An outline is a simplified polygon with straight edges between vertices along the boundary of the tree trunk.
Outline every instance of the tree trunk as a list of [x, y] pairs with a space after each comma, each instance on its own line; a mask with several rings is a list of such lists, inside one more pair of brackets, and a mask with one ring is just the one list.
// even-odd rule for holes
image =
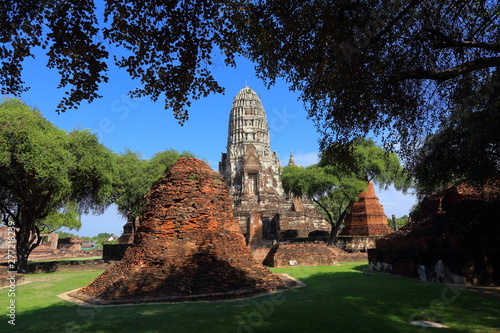
[[17, 263], [16, 262], [17, 268], [17, 272], [20, 273], [26, 273], [27, 271], [29, 252], [29, 245], [27, 241], [26, 242], [26, 237], [16, 237], [17, 239], [16, 249]]
[[336, 237], [334, 229], [336, 229], [334, 225], [332, 223], [332, 229], [328, 238], [327, 245], [329, 246], [333, 246], [335, 241]]
[[332, 246], [334, 242], [336, 235], [336, 226], [333, 222], [333, 218], [331, 214], [319, 201], [314, 198], [311, 199], [327, 214], [327, 219], [330, 224], [331, 224], [332, 228], [329, 236], [327, 241], [327, 245]]
[[351, 202], [344, 210], [334, 225], [332, 222], [332, 230], [330, 234], [330, 236], [328, 240], [328, 245], [333, 246], [335, 242], [337, 236], [340, 231], [340, 228], [352, 204]]
[[25, 214], [21, 214], [16, 224], [17, 229], [16, 232], [16, 245], [17, 267], [17, 273], [26, 273], [28, 265], [28, 258], [33, 249], [35, 249], [41, 242], [40, 232], [38, 227], [35, 224], [35, 220], [33, 212], [24, 211]]

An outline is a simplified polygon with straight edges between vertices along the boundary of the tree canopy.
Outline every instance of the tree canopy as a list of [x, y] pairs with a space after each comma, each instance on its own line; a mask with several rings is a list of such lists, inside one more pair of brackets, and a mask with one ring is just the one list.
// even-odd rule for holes
[[312, 165], [305, 168], [293, 166], [283, 167], [282, 182], [285, 191], [298, 197], [304, 196], [315, 202], [325, 215], [326, 219], [332, 226], [329, 243], [333, 244], [335, 238], [340, 231], [345, 218], [353, 203], [357, 201], [359, 193], [365, 189], [370, 180], [383, 188], [393, 184], [397, 189], [406, 190], [412, 185], [408, 172], [402, 168], [396, 155], [389, 153], [376, 145], [373, 140], [365, 139], [357, 139], [353, 152], [353, 163], [350, 167], [331, 159], [329, 155], [324, 156], [318, 165]]
[[[237, 2], [184, 0], [152, 3], [128, 0], [121, 1], [63, 0], [47, 0], [30, 2], [6, 1], [2, 3], [0, 15], [0, 77], [1, 93], [17, 95], [26, 89], [21, 73], [24, 58], [33, 56], [35, 47], [43, 47], [48, 57], [47, 66], [58, 71], [61, 77], [59, 88], [67, 90], [57, 110], [64, 111], [68, 108], [76, 107], [84, 100], [90, 101], [102, 96], [98, 94], [99, 85], [108, 81], [107, 72], [111, 57], [115, 65], [127, 71], [131, 77], [141, 81], [142, 85], [131, 93], [135, 97], [148, 96], [155, 100], [163, 96], [166, 108], [172, 108], [175, 116], [181, 123], [187, 119], [190, 99], [197, 99], [210, 93], [223, 91], [210, 73], [213, 63], [214, 49], [223, 50], [227, 64], [234, 64], [233, 51], [237, 48], [231, 21], [231, 17]], [[120, 49], [121, 58], [116, 56], [115, 48]]]
[[[131, 94], [135, 96], [150, 96], [154, 101], [163, 96], [166, 108], [172, 108], [180, 123], [187, 119], [190, 100], [223, 90], [212, 76], [214, 62], [223, 59], [227, 65], [235, 65], [235, 55], [242, 55], [256, 62], [258, 73], [271, 84], [278, 78], [285, 79], [293, 90], [299, 91], [311, 117], [322, 131], [322, 143], [325, 148], [333, 142], [348, 142], [354, 138], [372, 133], [385, 137], [386, 148], [394, 149], [395, 141], [403, 151], [411, 155], [411, 148], [434, 129], [434, 125], [467, 105], [463, 91], [479, 94], [485, 85], [496, 88], [500, 84], [489, 81], [492, 70], [500, 65], [499, 29], [500, 25], [499, 7], [496, 1], [449, 0], [436, 2], [389, 0], [290, 1], [286, 0], [226, 1], [217, 0], [205, 1], [187, 0], [149, 3], [127, 0], [84, 1], [52, 0], [28, 2], [8, 1], [2, 4], [0, 38], [0, 83], [2, 93], [18, 94], [26, 88], [21, 75], [23, 59], [34, 55], [33, 48], [40, 47], [47, 49], [48, 65], [61, 74], [60, 86], [67, 92], [58, 110], [76, 106], [83, 100], [91, 100], [97, 97], [99, 85], [107, 80], [106, 72], [110, 59], [143, 84]], [[120, 49], [121, 57], [112, 56], [114, 48]]]
[[[163, 98], [166, 108], [171, 108], [181, 124], [187, 120], [190, 100], [225, 91], [215, 80], [213, 73], [219, 61], [234, 67], [236, 56], [243, 56], [255, 62], [257, 72], [270, 86], [278, 79], [284, 79], [293, 91], [297, 91], [321, 134], [321, 150], [334, 152], [336, 148], [353, 146], [356, 138], [372, 135], [383, 138], [385, 149], [399, 153], [404, 162], [413, 162], [422, 156], [415, 153], [443, 122], [456, 122], [462, 113], [475, 108], [499, 90], [500, 80], [491, 74], [500, 66], [500, 8], [497, 1], [446, 0], [442, 1], [362, 0], [312, 1], [282, 0], [229, 0], [146, 2], [127, 0], [49, 0], [27, 2], [5, 1], [0, 8], [0, 93], [18, 95], [26, 89], [22, 76], [22, 66], [25, 58], [33, 56], [36, 48], [44, 48], [48, 57], [47, 66], [59, 72], [61, 77], [59, 88], [67, 90], [57, 110], [62, 111], [98, 97], [99, 86], [107, 81], [107, 69], [111, 61], [142, 84], [130, 94], [137, 97], [150, 96], [154, 101]], [[491, 145], [499, 145], [494, 137], [485, 137]], [[497, 117], [487, 121], [499, 125]], [[486, 121], [479, 116], [476, 121]]]
[[59, 226], [79, 227], [79, 222], [75, 221], [75, 210], [81, 213], [99, 212], [109, 204], [112, 192], [113, 153], [99, 143], [96, 136], [85, 130], [75, 130], [69, 133], [59, 129], [42, 117], [41, 113], [18, 100], [11, 99], [0, 102], [0, 209], [5, 221], [12, 220], [16, 229], [18, 270], [25, 271], [29, 254], [41, 242], [40, 229], [53, 229]]
[[[417, 153], [411, 169], [418, 185], [418, 189], [421, 194], [427, 194], [449, 185], [464, 182], [485, 182], [489, 179], [500, 179], [500, 133], [499, 129], [500, 119], [500, 89], [486, 96], [474, 106], [461, 112], [440, 125], [435, 134], [429, 135], [422, 148]], [[493, 78], [500, 82], [500, 74], [496, 72]]]
[[294, 166], [288, 166], [283, 168], [281, 179], [286, 192], [297, 197], [306, 197], [314, 202], [320, 209], [323, 213], [326, 219], [332, 226], [328, 243], [333, 244], [335, 238], [340, 231], [344, 219], [349, 210], [350, 205], [357, 200], [357, 196], [362, 190], [366, 189], [367, 181], [357, 179], [353, 173], [340, 173], [335, 168], [329, 167], [321, 167], [317, 165], [312, 165], [305, 168]]
[[151, 186], [165, 171], [169, 166], [182, 157], [194, 157], [194, 154], [187, 152], [180, 153], [173, 149], [169, 149], [162, 152], [157, 153], [149, 160], [143, 159], [139, 153], [128, 150], [124, 153], [117, 156], [117, 168], [114, 183], [114, 203], [118, 206], [118, 210], [126, 219], [134, 219], [139, 216], [145, 203], [145, 197]]
[[[308, 108], [310, 116], [322, 132], [322, 146], [327, 147], [333, 142], [348, 142], [357, 137], [373, 133], [384, 138], [386, 148], [394, 150], [396, 142], [404, 156], [412, 156], [412, 149], [444, 119], [468, 106], [463, 99], [472, 92], [479, 95], [487, 84], [489, 88], [500, 86], [499, 82], [491, 82], [491, 73], [500, 63], [500, 46], [499, 42], [500, 10], [496, 1], [373, 1], [275, 1], [253, 1], [244, 15], [248, 20], [242, 42], [246, 42], [249, 57], [258, 63], [257, 71], [271, 83], [277, 78], [283, 78], [291, 84], [292, 89], [299, 91]], [[464, 91], [470, 92], [464, 97]]]

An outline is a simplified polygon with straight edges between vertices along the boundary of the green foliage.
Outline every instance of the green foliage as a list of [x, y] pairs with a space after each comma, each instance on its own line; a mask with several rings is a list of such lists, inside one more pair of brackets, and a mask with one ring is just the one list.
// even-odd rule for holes
[[188, 157], [193, 158], [196, 156], [192, 153], [187, 151], [180, 152], [180, 153], [173, 149], [169, 149], [162, 152], [157, 153], [149, 160], [147, 173], [151, 174], [151, 178], [155, 181], [165, 172], [168, 167], [176, 162], [180, 158]]
[[[399, 229], [407, 224], [409, 219], [408, 215], [404, 215], [404, 216], [397, 218], [396, 217], [396, 222], [398, 226], [398, 230]], [[392, 218], [388, 218], [388, 222], [389, 226], [391, 226], [394, 230], [394, 224]]]
[[116, 159], [117, 167], [117, 171], [115, 175], [115, 198], [114, 203], [118, 206], [118, 210], [125, 218], [134, 218], [140, 215], [142, 208], [145, 203], [145, 197], [151, 186], [166, 170], [169, 166], [182, 157], [195, 157], [191, 152], [184, 152], [180, 153], [173, 149], [169, 149], [162, 152], [157, 153], [149, 160], [143, 159], [139, 153], [133, 152], [128, 150], [123, 154], [119, 154]]
[[281, 178], [284, 190], [288, 193], [298, 197], [305, 196], [314, 201], [324, 214], [327, 221], [333, 226], [330, 235], [330, 244], [333, 240], [339, 232], [345, 216], [350, 206], [357, 198], [358, 193], [365, 189], [367, 184], [365, 180], [358, 180], [353, 173], [341, 173], [332, 166], [321, 167], [317, 165], [312, 165], [305, 168], [293, 166], [288, 166], [283, 168]]
[[[473, 105], [461, 109], [459, 113], [449, 117], [440, 126], [438, 131], [433, 135], [429, 136], [421, 148], [415, 154], [412, 170], [417, 182], [420, 194], [432, 193], [449, 185], [466, 181], [483, 183], [491, 179], [500, 179], [500, 90], [489, 90], [485, 88], [482, 92], [481, 100], [477, 98], [475, 92], [467, 92], [471, 95], [467, 98], [474, 101]], [[500, 87], [500, 71], [494, 74], [494, 82]]]
[[97, 138], [88, 131], [74, 131], [67, 134], [42, 117], [40, 112], [15, 99], [8, 99], [0, 103], [0, 212], [14, 221], [16, 229], [18, 263], [22, 271], [26, 263], [28, 255], [40, 242], [40, 229], [55, 230], [63, 226], [78, 228], [77, 212], [101, 212], [104, 207], [109, 204], [112, 192], [113, 154], [98, 142]]
[[56, 231], [57, 234], [59, 239], [63, 238], [67, 238], [74, 237], [82, 238], [84, 237], [79, 237], [78, 235], [65, 231]]
[[69, 175], [71, 182], [73, 194], [73, 199], [78, 203], [80, 211], [84, 213], [94, 212], [97, 213], [102, 213], [107, 206], [111, 203], [111, 197], [113, 190], [113, 176], [115, 172], [115, 154], [99, 142], [97, 137], [88, 130], [73, 130], [68, 135], [68, 141], [66, 149], [71, 152], [75, 159], [75, 163]]
[[314, 201], [321, 209], [327, 220], [332, 226], [330, 242], [336, 237], [352, 204], [357, 201], [359, 192], [366, 189], [369, 180], [385, 188], [393, 183], [397, 189], [407, 190], [411, 183], [408, 173], [402, 168], [396, 155], [389, 153], [377, 146], [373, 140], [365, 139], [358, 139], [348, 148], [351, 149], [349, 163], [340, 162], [325, 151], [319, 164], [306, 167], [286, 166], [282, 172], [282, 182], [285, 191], [298, 197], [305, 196]]
[[115, 185], [115, 198], [114, 202], [117, 206], [120, 213], [125, 217], [129, 215], [138, 216], [144, 202], [144, 196], [151, 183], [146, 171], [147, 161], [141, 158], [139, 154], [127, 150], [125, 154], [119, 154], [116, 159], [117, 163], [117, 172], [115, 176], [114, 187]]
[[70, 202], [60, 209], [52, 212], [45, 218], [38, 222], [40, 226], [41, 233], [52, 233], [64, 227], [70, 230], [79, 230], [81, 226], [80, 214], [78, 210], [78, 205], [74, 202]]
[[112, 235], [111, 233], [99, 233], [98, 235], [91, 238], [91, 240], [95, 241], [98, 244], [99, 248], [102, 248], [104, 244], [116, 244], [119, 242], [116, 240], [108, 241], [109, 237], [113, 236]]
[[320, 165], [332, 165], [342, 173], [351, 174], [358, 179], [373, 182], [382, 188], [386, 188], [390, 185], [394, 185], [397, 190], [407, 191], [413, 184], [409, 173], [406, 169], [402, 167], [398, 158], [394, 153], [390, 153], [375, 144], [372, 139], [358, 138], [347, 144], [340, 147], [336, 145], [333, 147], [329, 147], [323, 152]]

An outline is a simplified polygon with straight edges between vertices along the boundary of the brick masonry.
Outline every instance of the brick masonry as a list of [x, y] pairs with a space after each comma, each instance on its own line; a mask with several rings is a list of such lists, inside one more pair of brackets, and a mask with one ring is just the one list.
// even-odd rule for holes
[[394, 231], [389, 227], [387, 218], [376, 194], [373, 183], [369, 182], [366, 190], [361, 192], [358, 196], [359, 200], [353, 204], [350, 213], [346, 216], [345, 225], [341, 232], [337, 238], [336, 245], [347, 251], [366, 251], [367, 249], [375, 247], [375, 240]]
[[272, 247], [264, 260], [264, 264], [273, 267], [309, 266], [330, 265], [336, 264], [339, 262], [366, 261], [367, 257], [366, 253], [349, 253], [340, 249], [335, 246], [328, 246], [324, 243], [301, 243], [297, 244], [278, 244]]
[[412, 216], [413, 222], [398, 231], [376, 241], [376, 249], [368, 250], [370, 266], [373, 270], [386, 272], [427, 281], [461, 283], [480, 285], [500, 285], [500, 247], [499, 243], [500, 231], [500, 209], [499, 182], [494, 182], [484, 186], [475, 186], [464, 184], [449, 187], [425, 197], [418, 212]]
[[129, 248], [121, 261], [114, 264], [87, 286], [79, 290], [75, 295], [88, 301], [117, 303], [154, 300], [197, 299], [196, 294], [203, 298], [207, 295], [215, 295], [219, 298], [237, 294], [247, 294], [286, 287], [281, 279], [274, 275], [266, 268], [254, 260], [233, 214], [232, 203], [223, 178], [202, 161], [191, 158], [182, 158], [170, 167], [161, 179], [154, 183], [147, 197], [147, 203], [143, 210], [139, 228], [134, 238], [133, 247]]

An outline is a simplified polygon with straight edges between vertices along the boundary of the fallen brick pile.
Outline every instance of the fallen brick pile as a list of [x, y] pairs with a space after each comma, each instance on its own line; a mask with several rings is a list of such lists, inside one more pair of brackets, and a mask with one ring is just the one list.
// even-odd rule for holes
[[369, 261], [372, 269], [428, 281], [462, 283], [482, 285], [500, 285], [500, 185], [498, 181], [484, 186], [476, 186], [465, 184], [450, 187], [426, 196], [417, 213], [413, 215], [413, 222], [394, 233], [376, 241], [376, 249], [369, 249]]
[[273, 267], [307, 266], [331, 265], [340, 262], [367, 261], [367, 256], [366, 252], [362, 253], [348, 253], [335, 246], [329, 246], [325, 243], [293, 243], [291, 244], [278, 244], [273, 246], [264, 260], [264, 264]]
[[249, 295], [268, 290], [286, 288], [282, 280], [254, 260], [234, 216], [228, 190], [223, 179], [202, 161], [191, 158], [183, 158], [170, 167], [161, 179], [153, 185], [147, 197], [147, 203], [143, 210], [139, 228], [134, 239], [134, 246], [127, 250], [123, 259], [113, 265], [91, 283], [72, 295], [95, 303], [118, 303], [148, 301], [168, 301], [215, 298], [226, 298]]

